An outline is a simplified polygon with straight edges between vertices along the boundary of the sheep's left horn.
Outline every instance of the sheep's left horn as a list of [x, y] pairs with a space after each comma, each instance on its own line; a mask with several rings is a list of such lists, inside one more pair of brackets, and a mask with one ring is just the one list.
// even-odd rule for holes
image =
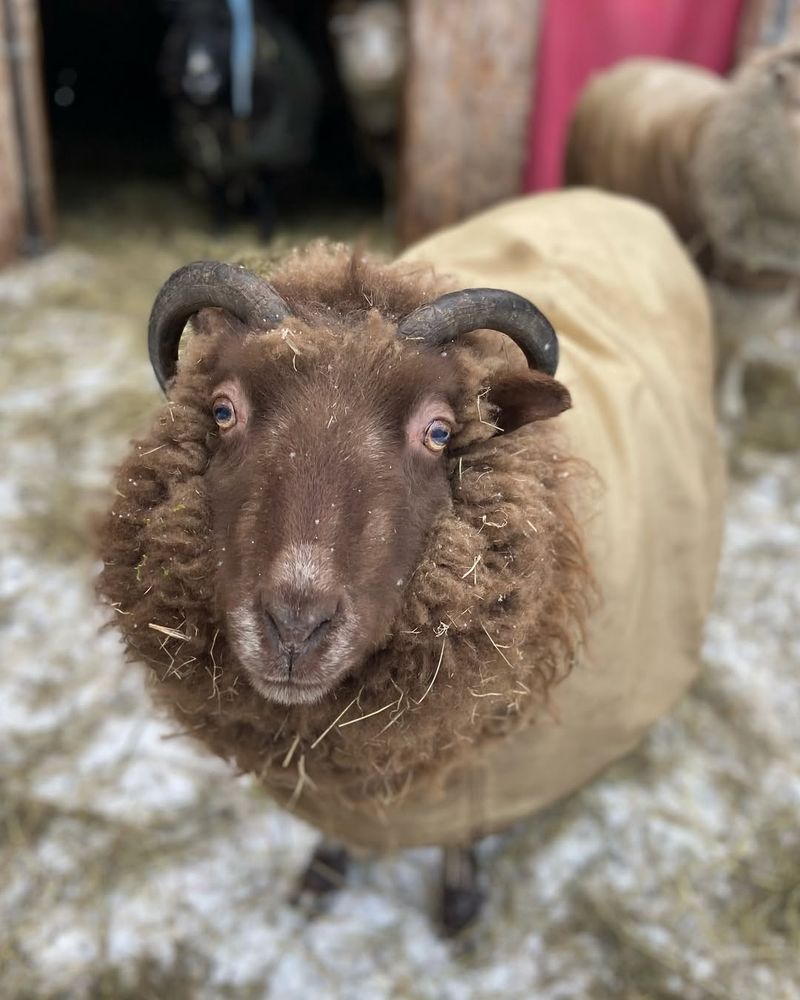
[[149, 357], [159, 384], [164, 392], [176, 369], [180, 339], [187, 321], [202, 308], [215, 307], [225, 310], [252, 329], [270, 329], [290, 314], [289, 306], [266, 280], [242, 267], [220, 262], [200, 261], [185, 265], [173, 273], [159, 291], [151, 311], [148, 334]]
[[408, 338], [418, 339], [432, 346], [442, 346], [469, 332], [480, 329], [492, 329], [508, 335], [523, 351], [530, 366], [552, 376], [557, 369], [559, 350], [557, 336], [553, 327], [541, 311], [528, 300], [514, 292], [490, 288], [472, 288], [446, 294], [408, 314], [398, 325], [398, 335]]

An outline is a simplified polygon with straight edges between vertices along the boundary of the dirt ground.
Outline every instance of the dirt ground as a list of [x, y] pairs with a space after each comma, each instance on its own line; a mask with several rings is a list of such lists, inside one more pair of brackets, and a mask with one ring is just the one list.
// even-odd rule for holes
[[[63, 245], [45, 258], [0, 275], [0, 417], [4, 433], [0, 473], [0, 767], [0, 996], [22, 1000], [77, 998], [288, 1000], [489, 1000], [797, 1000], [800, 991], [800, 454], [741, 451], [731, 486], [719, 590], [705, 645], [706, 670], [691, 696], [653, 731], [639, 750], [575, 796], [541, 816], [485, 842], [481, 849], [491, 888], [485, 916], [466, 948], [440, 941], [430, 921], [438, 880], [438, 852], [426, 849], [358, 864], [328, 913], [311, 921], [288, 901], [315, 838], [313, 830], [272, 806], [249, 779], [240, 779], [155, 717], [137, 669], [127, 665], [92, 596], [91, 510], [103, 507], [111, 467], [158, 397], [145, 353], [145, 319], [155, 291], [173, 266], [195, 257], [247, 249], [252, 233], [242, 228], [216, 244], [176, 194], [125, 187], [75, 201], [63, 222]], [[317, 234], [389, 243], [380, 226], [366, 218], [321, 212], [280, 235], [270, 253]]]

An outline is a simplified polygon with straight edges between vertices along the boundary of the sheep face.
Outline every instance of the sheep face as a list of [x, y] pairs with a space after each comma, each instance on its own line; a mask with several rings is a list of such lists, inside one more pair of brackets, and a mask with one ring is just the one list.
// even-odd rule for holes
[[180, 94], [196, 107], [206, 107], [225, 99], [229, 76], [230, 16], [226, 5], [215, 0], [196, 0], [191, 4], [179, 9], [176, 33], [182, 43], [177, 65], [171, 70], [180, 76], [179, 82]]
[[330, 27], [341, 75], [347, 88], [357, 94], [364, 96], [400, 86], [406, 58], [405, 19], [400, 5], [393, 0], [372, 0], [355, 8], [345, 1], [334, 6]]
[[738, 70], [700, 132], [693, 164], [693, 182], [703, 223], [718, 256], [743, 265], [750, 270], [769, 270], [796, 275], [799, 245], [797, 222], [800, 214], [800, 52], [795, 43], [784, 48], [765, 51]]
[[270, 701], [288, 704], [318, 702], [385, 640], [431, 528], [450, 504], [445, 445], [455, 428], [458, 378], [454, 363], [438, 354], [384, 343], [374, 352], [339, 338], [318, 339], [313, 355], [264, 356], [264, 338], [227, 338], [214, 359], [207, 404], [219, 435], [205, 478], [211, 508], [217, 573], [216, 598], [234, 653], [257, 691]]

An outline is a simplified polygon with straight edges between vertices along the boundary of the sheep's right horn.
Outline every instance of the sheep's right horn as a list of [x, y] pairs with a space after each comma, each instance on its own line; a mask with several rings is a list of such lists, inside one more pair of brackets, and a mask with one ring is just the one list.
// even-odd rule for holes
[[481, 329], [496, 330], [509, 336], [525, 354], [529, 366], [554, 376], [558, 364], [559, 348], [556, 332], [549, 321], [540, 310], [527, 299], [510, 291], [492, 288], [470, 288], [442, 295], [432, 302], [420, 306], [401, 320], [398, 326], [398, 334], [403, 337], [417, 339], [433, 346], [442, 346], [469, 332]]
[[149, 357], [159, 385], [166, 393], [166, 386], [175, 373], [180, 340], [186, 323], [197, 312], [208, 307], [222, 308], [252, 329], [271, 329], [290, 314], [289, 306], [266, 280], [243, 267], [215, 261], [200, 261], [185, 265], [173, 273], [159, 291], [151, 311], [148, 334]]

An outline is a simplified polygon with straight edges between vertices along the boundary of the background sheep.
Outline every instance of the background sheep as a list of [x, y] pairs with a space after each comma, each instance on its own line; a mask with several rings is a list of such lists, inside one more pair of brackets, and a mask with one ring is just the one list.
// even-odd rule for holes
[[385, 197], [394, 197], [396, 187], [398, 146], [397, 141], [401, 115], [403, 84], [405, 76], [407, 39], [404, 12], [398, 0], [342, 0], [333, 7], [330, 19], [330, 31], [340, 78], [348, 99], [350, 110], [360, 134], [366, 155], [380, 171], [383, 180]]
[[630, 60], [598, 76], [585, 89], [571, 126], [565, 169], [566, 183], [590, 185], [632, 195], [658, 206], [669, 218], [708, 276], [722, 361], [726, 367], [720, 394], [723, 414], [732, 421], [742, 416], [742, 366], [755, 332], [772, 335], [795, 316], [800, 268], [800, 172], [798, 114], [800, 107], [800, 50], [794, 45], [761, 54], [727, 81], [697, 68], [655, 59]]
[[308, 164], [312, 156], [321, 97], [319, 78], [312, 60], [293, 30], [261, 0], [252, 0], [252, 14], [249, 3], [237, 4], [239, 24], [234, 26], [232, 19], [233, 4], [222, 0], [183, 0], [176, 6], [172, 24], [166, 36], [161, 60], [164, 87], [171, 102], [176, 142], [196, 180], [205, 187], [211, 202], [215, 228], [224, 227], [231, 205], [254, 204], [262, 239], [271, 237], [275, 221], [275, 180], [287, 170]]
[[[648, 725], [672, 704], [696, 674], [698, 641], [710, 597], [719, 541], [721, 472], [711, 410], [708, 320], [698, 279], [655, 214], [605, 195], [578, 193], [513, 202], [430, 240], [410, 254], [416, 260], [433, 261], [463, 284], [506, 286], [545, 304], [565, 344], [563, 372], [577, 403], [560, 436], [537, 422], [563, 411], [570, 398], [553, 376], [556, 341], [538, 311], [507, 292], [437, 298], [443, 284], [417, 265], [386, 268], [325, 248], [293, 256], [269, 281], [218, 264], [190, 270], [166, 285], [154, 308], [151, 355], [161, 381], [171, 378], [182, 326], [198, 310], [197, 325], [163, 411], [119, 473], [115, 506], [104, 531], [101, 588], [134, 657], [151, 665], [158, 694], [187, 731], [264, 782], [272, 794], [329, 833], [356, 846], [460, 845], [539, 809], [581, 784], [636, 743]], [[472, 915], [478, 898], [470, 880], [447, 888], [445, 918], [451, 929]], [[602, 596], [578, 653], [594, 575]], [[581, 461], [592, 463], [605, 493], [595, 504]], [[467, 331], [486, 326], [502, 330], [523, 347], [530, 369], [505, 336]]]

